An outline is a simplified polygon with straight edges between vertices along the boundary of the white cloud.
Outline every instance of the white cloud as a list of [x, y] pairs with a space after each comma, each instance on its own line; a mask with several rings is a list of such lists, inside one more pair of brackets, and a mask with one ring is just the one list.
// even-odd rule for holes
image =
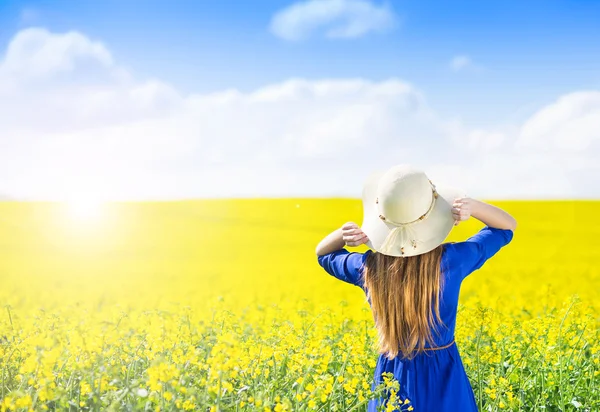
[[485, 130], [478, 129], [470, 132], [467, 136], [466, 143], [469, 148], [482, 151], [490, 151], [495, 149], [501, 146], [506, 139], [505, 135], [503, 133], [495, 131], [490, 132]]
[[[600, 189], [590, 175], [598, 170], [597, 158], [598, 102], [597, 91], [568, 95], [538, 112], [516, 130], [507, 127], [471, 129], [460, 122], [443, 119], [429, 108], [425, 98], [413, 85], [398, 79], [375, 82], [364, 79], [329, 79], [319, 80], [291, 79], [246, 93], [233, 89], [207, 94], [186, 94], [157, 79], [140, 80], [117, 65], [106, 46], [79, 33], [57, 34], [37, 29], [16, 34], [0, 64], [0, 112], [4, 118], [0, 134], [0, 194], [16, 197], [55, 199], [91, 192], [100, 198], [131, 199], [231, 196], [360, 196], [362, 180], [370, 171], [406, 161], [422, 166], [434, 181], [461, 187], [474, 197], [521, 197], [598, 196]], [[564, 151], [561, 143], [569, 130], [577, 130], [576, 138], [586, 143], [580, 151]], [[34, 43], [22, 40], [35, 37]]]
[[594, 149], [598, 149], [600, 141], [600, 91], [581, 91], [562, 96], [558, 100], [535, 113], [523, 126], [517, 143], [519, 148], [528, 148], [535, 147], [541, 150], [548, 151], [560, 150], [568, 152], [580, 152], [591, 149], [595, 145]]
[[481, 67], [473, 62], [472, 58], [467, 55], [458, 55], [453, 57], [450, 63], [450, 67], [453, 71], [457, 72], [462, 71], [480, 71]]
[[78, 62], [87, 60], [109, 68], [113, 63], [111, 54], [102, 43], [92, 41], [78, 32], [70, 32], [58, 35], [52, 35], [44, 28], [29, 28], [18, 33], [11, 41], [6, 52], [1, 68], [3, 72], [19, 77], [47, 75], [58, 72], [72, 71]]
[[388, 4], [377, 5], [367, 0], [308, 0], [295, 3], [277, 12], [273, 17], [270, 24], [270, 30], [277, 36], [287, 40], [299, 40], [304, 39], [316, 32], [322, 32], [327, 38], [354, 38], [362, 36], [370, 32], [379, 32], [391, 29], [397, 23], [393, 12]]

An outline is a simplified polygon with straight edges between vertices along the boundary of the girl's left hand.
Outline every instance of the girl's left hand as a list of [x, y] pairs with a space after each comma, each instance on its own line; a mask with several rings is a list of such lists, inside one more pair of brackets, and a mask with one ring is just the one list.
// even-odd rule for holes
[[352, 222], [346, 222], [342, 227], [342, 236], [344, 241], [347, 246], [358, 246], [363, 244], [369, 241], [368, 237], [356, 223]]

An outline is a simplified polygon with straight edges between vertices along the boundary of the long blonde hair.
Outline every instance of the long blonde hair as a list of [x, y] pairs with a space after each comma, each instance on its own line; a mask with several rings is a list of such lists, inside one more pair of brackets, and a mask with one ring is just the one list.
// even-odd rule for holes
[[408, 360], [423, 352], [426, 341], [431, 346], [435, 346], [432, 333], [432, 329], [438, 333], [440, 324], [444, 325], [439, 311], [439, 300], [443, 286], [443, 279], [440, 266], [443, 248], [443, 244], [429, 252], [415, 256], [403, 257], [390, 256], [375, 252], [371, 253], [365, 260], [364, 275], [365, 285], [378, 332], [378, 353], [385, 354], [388, 359], [393, 359], [400, 353]]

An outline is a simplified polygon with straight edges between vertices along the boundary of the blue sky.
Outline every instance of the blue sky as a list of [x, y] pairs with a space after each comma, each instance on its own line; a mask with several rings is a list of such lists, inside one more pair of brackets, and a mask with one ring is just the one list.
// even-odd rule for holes
[[[324, 40], [316, 36], [303, 42], [291, 43], [273, 36], [267, 28], [274, 12], [292, 3], [288, 1], [149, 1], [139, 2], [110, 0], [99, 2], [88, 1], [2, 1], [0, 8], [0, 42], [5, 44], [16, 31], [29, 25], [40, 25], [58, 32], [76, 29], [105, 42], [119, 61], [141, 75], [158, 77], [186, 90], [204, 92], [232, 87], [248, 90], [291, 77], [321, 78], [334, 77], [364, 77], [377, 80], [395, 76], [411, 81], [427, 94], [431, 105], [439, 111], [476, 123], [501, 122], [528, 114], [548, 100], [572, 90], [600, 88], [600, 1], [449, 1], [445, 2], [397, 1], [390, 3], [399, 21], [396, 29], [382, 34], [376, 33], [352, 40]], [[481, 73], [454, 73], [447, 63], [456, 55], [469, 55], [482, 69]]]
[[[143, 1], [0, 1], [0, 50], [4, 50], [20, 31], [33, 27], [42, 28], [55, 35], [75, 31], [104, 45], [118, 66], [140, 81], [158, 79], [184, 95], [215, 93], [230, 89], [246, 93], [296, 78], [309, 80], [362, 79], [375, 83], [394, 78], [409, 83], [426, 99], [427, 107], [446, 122], [460, 122], [461, 127], [505, 134], [521, 127], [538, 112], [564, 95], [580, 91], [597, 91], [600, 84], [600, 1], [474, 1], [452, 2], [339, 0], [340, 4], [354, 1], [377, 8], [386, 8], [394, 23], [381, 31], [373, 30], [348, 38], [328, 38], [323, 27], [310, 31], [304, 39], [297, 41], [281, 38], [269, 28], [276, 13], [304, 2], [284, 1]], [[452, 68], [452, 59], [462, 59], [463, 63]], [[598, 145], [594, 137], [589, 144]]]

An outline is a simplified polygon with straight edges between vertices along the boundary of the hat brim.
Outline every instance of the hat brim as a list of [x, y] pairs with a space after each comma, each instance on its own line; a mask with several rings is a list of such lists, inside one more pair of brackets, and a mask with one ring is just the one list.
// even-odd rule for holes
[[[376, 203], [377, 190], [379, 181], [385, 172], [379, 171], [371, 174], [364, 184], [362, 197], [363, 203], [363, 220], [362, 229], [369, 239], [366, 245], [370, 248], [385, 255], [396, 256], [413, 256], [429, 252], [444, 242], [454, 226], [454, 220], [451, 209], [455, 199], [466, 196], [463, 190], [452, 186], [435, 184], [435, 188], [439, 195], [431, 212], [426, 218], [410, 225], [410, 235], [399, 237], [397, 242], [386, 250], [382, 250], [382, 246], [388, 235], [396, 226], [385, 222], [379, 217], [380, 213]], [[416, 248], [411, 241], [414, 238], [416, 242]], [[402, 247], [404, 252], [400, 252]]]

